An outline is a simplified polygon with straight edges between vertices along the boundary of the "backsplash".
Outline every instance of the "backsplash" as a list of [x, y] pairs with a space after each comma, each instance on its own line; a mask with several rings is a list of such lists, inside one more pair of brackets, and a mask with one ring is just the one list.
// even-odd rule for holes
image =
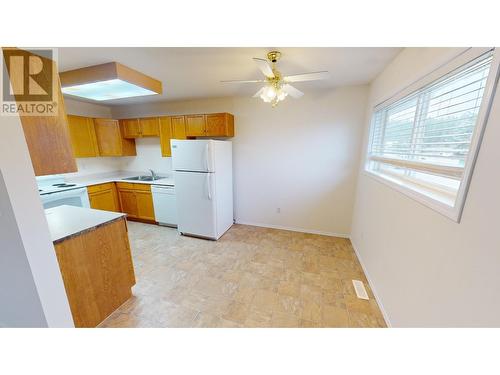
[[153, 169], [157, 173], [163, 175], [172, 175], [172, 165], [170, 157], [162, 157], [159, 138], [150, 138], [136, 139], [136, 144], [137, 156], [123, 157], [104, 157], [82, 158], [77, 158], [78, 172], [65, 174], [68, 178], [99, 174], [103, 173], [121, 171], [129, 171], [149, 173], [149, 169]]
[[164, 175], [168, 175], [172, 174], [172, 165], [170, 157], [162, 157], [161, 152], [160, 141], [158, 137], [154, 137], [150, 138], [140, 138], [136, 139], [136, 144], [137, 156], [126, 157], [118, 158], [122, 160], [121, 170], [142, 171], [148, 171], [148, 169], [152, 169], [156, 172]]

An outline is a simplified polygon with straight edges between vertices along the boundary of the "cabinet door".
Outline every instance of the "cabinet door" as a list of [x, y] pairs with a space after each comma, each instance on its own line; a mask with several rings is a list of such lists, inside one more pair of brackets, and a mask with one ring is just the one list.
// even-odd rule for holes
[[189, 136], [205, 136], [205, 115], [187, 115], [186, 117], [185, 115], [186, 121], [186, 135]]
[[120, 207], [116, 188], [115, 183], [104, 183], [106, 184], [95, 185], [87, 187], [90, 203], [91, 208], [109, 211], [120, 212]]
[[226, 133], [227, 118], [225, 113], [221, 113], [217, 114], [206, 114], [206, 136], [226, 136], [227, 131]]
[[155, 219], [154, 209], [152, 195], [151, 191], [135, 191], [136, 199], [137, 202], [138, 218], [146, 220], [150, 220], [154, 221]]
[[93, 119], [87, 117], [68, 115], [68, 123], [72, 145], [75, 157], [95, 157], [99, 155]]
[[97, 141], [99, 149], [99, 154], [102, 156], [122, 156], [122, 139], [119, 124], [117, 120], [107, 119], [94, 119], [95, 129]]
[[158, 137], [159, 135], [159, 125], [160, 121], [158, 117], [153, 117], [151, 118], [143, 118], [139, 119], [140, 128], [141, 136], [146, 137]]
[[171, 157], [171, 146], [170, 142], [172, 135], [171, 122], [171, 118], [167, 116], [159, 118], [160, 124], [160, 140], [161, 152], [163, 157]]
[[183, 116], [170, 116], [171, 126], [171, 139], [186, 139], [187, 135], [186, 134], [186, 128], [185, 117]]
[[89, 195], [90, 204], [91, 208], [101, 210], [118, 212], [118, 210], [113, 191], [111, 189], [95, 193]]
[[[54, 82], [49, 82], [52, 75], [41, 72], [37, 77], [38, 84], [42, 87], [52, 87], [52, 83], [56, 85], [53, 91], [57, 97], [57, 106], [54, 115], [24, 115], [19, 117], [21, 122], [33, 167], [36, 176], [74, 172], [78, 171], [72, 148], [63, 98], [58, 77]], [[6, 64], [12, 88], [14, 93], [23, 93], [25, 83], [23, 62], [33, 57], [43, 60], [43, 66], [52, 66], [53, 72], [57, 74], [57, 66], [52, 60], [34, 54], [28, 51], [10, 48], [3, 48], [3, 56], [6, 61], [10, 60], [10, 64]], [[23, 102], [22, 94], [14, 94], [17, 104], [29, 105], [29, 102]], [[23, 59], [10, 59], [10, 54], [22, 55]]]
[[122, 125], [124, 134], [123, 133], [124, 138], [136, 138], [141, 137], [141, 130], [140, 126], [139, 119], [123, 119], [125, 120], [120, 120], [120, 121]]
[[119, 190], [118, 193], [122, 212], [126, 213], [131, 218], [138, 218], [138, 206], [135, 191], [131, 190]]

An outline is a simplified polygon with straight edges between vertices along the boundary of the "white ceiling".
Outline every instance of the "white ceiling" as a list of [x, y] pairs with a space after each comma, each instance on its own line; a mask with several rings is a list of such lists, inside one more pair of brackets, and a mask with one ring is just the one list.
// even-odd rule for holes
[[[164, 94], [160, 95], [100, 102], [106, 105], [117, 105], [157, 101], [180, 100], [198, 98], [236, 96], [252, 96], [261, 86], [257, 84], [222, 84], [220, 80], [245, 79], [262, 79], [263, 75], [252, 61], [252, 57], [265, 58], [267, 52], [275, 48], [113, 48], [58, 48], [59, 70], [64, 71], [109, 62], [116, 61], [162, 81]], [[400, 52], [401, 48], [276, 48], [283, 53], [277, 68], [285, 75], [325, 70], [330, 71], [330, 78], [324, 81], [302, 82], [293, 84], [307, 94], [308, 90], [331, 88], [340, 86], [365, 84], [373, 80], [394, 57]]]

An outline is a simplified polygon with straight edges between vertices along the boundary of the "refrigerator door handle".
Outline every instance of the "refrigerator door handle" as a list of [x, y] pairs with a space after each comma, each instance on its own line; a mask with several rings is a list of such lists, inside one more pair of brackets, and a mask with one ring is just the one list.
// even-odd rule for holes
[[207, 173], [207, 191], [208, 199], [211, 200], [212, 200], [211, 185], [211, 173]]
[[209, 154], [209, 145], [208, 142], [205, 146], [205, 162], [206, 170], [209, 171], [210, 171], [209, 166], [209, 160], [208, 162]]

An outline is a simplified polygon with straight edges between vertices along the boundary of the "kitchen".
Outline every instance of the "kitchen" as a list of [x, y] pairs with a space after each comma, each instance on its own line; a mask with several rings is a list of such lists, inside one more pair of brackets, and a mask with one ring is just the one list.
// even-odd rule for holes
[[[160, 81], [126, 65], [140, 63], [127, 49], [91, 49], [59, 48], [58, 52], [60, 84], [58, 118], [20, 116], [37, 181], [40, 199], [43, 205], [74, 324], [78, 327], [112, 326], [136, 327], [311, 326], [386, 325], [375, 301], [358, 302], [354, 300], [351, 314], [331, 301], [322, 308], [321, 294], [337, 293], [340, 298], [352, 299], [355, 289], [348, 276], [367, 281], [345, 236], [349, 218], [341, 212], [349, 209], [351, 192], [335, 197], [338, 210], [327, 214], [337, 216], [334, 232], [330, 220], [324, 220], [321, 215], [308, 216], [292, 212], [301, 201], [268, 203], [260, 192], [285, 183], [289, 191], [305, 189], [283, 180], [277, 183], [272, 176], [259, 177], [259, 171], [268, 169], [260, 162], [258, 149], [272, 150], [272, 143], [266, 143], [267, 119], [276, 115], [276, 101], [268, 107], [260, 107], [263, 127], [248, 126], [249, 115], [235, 102], [216, 98], [205, 101], [163, 101], [164, 85], [171, 83], [177, 87], [183, 78], [159, 73]], [[318, 256], [333, 256], [320, 248], [335, 246], [346, 263], [340, 271], [345, 279], [345, 291], [339, 291], [343, 281], [318, 262]], [[148, 93], [139, 97], [127, 87], [129, 98], [116, 99], [123, 87], [103, 86], [100, 82], [115, 82], [127, 78]], [[102, 237], [117, 221], [126, 223], [120, 241], [106, 242]], [[252, 74], [267, 71], [280, 52], [268, 53], [269, 62], [254, 57]], [[337, 94], [354, 104], [363, 100], [364, 88], [353, 87]], [[242, 159], [237, 150], [246, 150], [253, 160], [247, 168], [234, 168], [234, 157]], [[341, 149], [353, 141], [360, 127], [354, 126], [348, 142], [338, 139]], [[84, 251], [85, 243], [105, 246], [108, 251]], [[259, 204], [261, 215], [271, 210], [273, 218], [256, 217], [252, 212]], [[214, 89], [232, 90], [231, 84], [210, 82]], [[311, 259], [304, 251], [310, 243], [319, 248]], [[299, 183], [319, 188], [317, 177]], [[173, 53], [168, 49], [157, 49], [158, 59]], [[357, 316], [355, 305], [366, 304], [364, 315]], [[336, 113], [349, 113], [350, 109], [342, 107], [342, 98]], [[238, 52], [218, 49], [212, 56]], [[159, 68], [154, 62], [148, 61], [149, 72]], [[311, 287], [319, 297], [312, 300], [308, 297]], [[397, 51], [386, 49], [386, 60]], [[99, 90], [88, 88], [94, 80], [99, 86]], [[193, 72], [193, 67], [187, 66], [183, 74]], [[247, 50], [245, 56], [263, 52]], [[297, 248], [298, 254], [288, 252], [289, 247]], [[353, 152], [349, 162], [353, 164], [357, 161]], [[233, 145], [239, 140], [243, 143], [235, 150]], [[122, 62], [104, 62], [119, 57]], [[182, 95], [166, 89], [168, 95]], [[303, 233], [317, 233], [311, 239]], [[320, 160], [310, 152], [311, 161]], [[349, 121], [353, 125], [359, 120], [352, 117]], [[316, 143], [318, 134], [310, 133]], [[279, 224], [292, 218], [288, 225]], [[121, 272], [110, 273], [110, 267]], [[334, 259], [324, 259], [325, 265]], [[235, 64], [233, 75], [239, 70]], [[324, 279], [319, 285], [320, 273]]]
[[[32, 286], [21, 289], [33, 306], [20, 316], [15, 308], [5, 311], [4, 325], [90, 327], [260, 327], [387, 327], [391, 322], [367, 269], [378, 270], [376, 261], [368, 255], [374, 243], [385, 250], [369, 228], [379, 223], [373, 217], [367, 222], [365, 218], [384, 209], [359, 209], [379, 200], [365, 199], [357, 181], [381, 183], [459, 226], [466, 209], [465, 202], [479, 143], [493, 96], [497, 69], [495, 48], [438, 49], [440, 59], [453, 55], [442, 67], [380, 106], [369, 105], [370, 81], [391, 67], [391, 60], [429, 52], [420, 49], [376, 48], [191, 49], [167, 48], [63, 48], [42, 50], [3, 49], [15, 101], [25, 100], [16, 63], [40, 59], [45, 67], [56, 69], [57, 74], [38, 77], [39, 89], [55, 88], [52, 98], [58, 101], [51, 115], [27, 113], [5, 118], [17, 147], [3, 147], [4, 214], [1, 228], [8, 228], [19, 214], [31, 225], [2, 233], [23, 248], [18, 264], [24, 264], [25, 282]], [[206, 74], [192, 56], [203, 58], [214, 70], [213, 76]], [[9, 151], [17, 153], [16, 163], [26, 162], [24, 170], [9, 164]], [[5, 257], [3, 275], [9, 275], [13, 254]], [[435, 146], [416, 153], [406, 145], [411, 141], [419, 147]], [[410, 125], [416, 127], [414, 139], [407, 140]], [[10, 290], [4, 290], [5, 298], [18, 302]], [[301, 61], [302, 74], [289, 61]], [[364, 109], [374, 112], [367, 124]], [[379, 269], [378, 286], [385, 274]], [[403, 309], [403, 305], [393, 303], [392, 309]], [[46, 56], [57, 54], [57, 63]], [[397, 121], [410, 115], [411, 122]], [[395, 257], [377, 257], [389, 262]], [[366, 72], [360, 84], [360, 71]]]

